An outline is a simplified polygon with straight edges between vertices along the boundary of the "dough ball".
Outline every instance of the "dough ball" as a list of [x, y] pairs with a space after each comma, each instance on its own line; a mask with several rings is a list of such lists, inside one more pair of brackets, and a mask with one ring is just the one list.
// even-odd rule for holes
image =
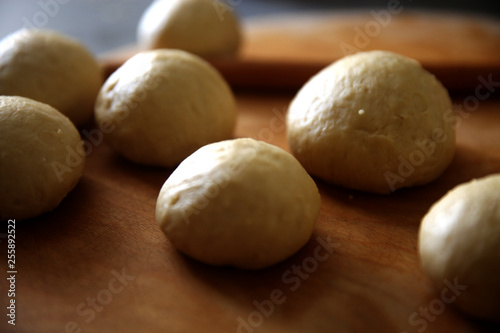
[[210, 65], [200, 58], [183, 51], [175, 50], [156, 50], [137, 54], [122, 65], [104, 84], [98, 96], [96, 107], [96, 120], [112, 146], [125, 157], [137, 163], [162, 166], [175, 166], [201, 146], [209, 143], [231, 138], [234, 129], [236, 117], [236, 106], [234, 97], [228, 85], [219, 73]]
[[149, 49], [164, 48], [170, 48], [181, 49], [202, 56], [215, 56], [235, 53], [240, 45], [241, 36], [239, 23], [234, 13], [224, 5], [212, 0], [155, 0], [144, 13], [138, 27], [138, 41], [141, 46]]
[[314, 181], [292, 155], [279, 148], [269, 144], [251, 139], [236, 139], [211, 144], [201, 148], [182, 162], [166, 181], [159, 194], [156, 209], [156, 218], [161, 228], [176, 248], [188, 255], [203, 262], [214, 265], [228, 265], [246, 269], [258, 269], [278, 263], [298, 251], [310, 238], [320, 207], [320, 196]]
[[31, 218], [54, 209], [71, 190], [76, 186], [83, 172], [85, 158], [85, 154], [80, 154], [83, 150], [79, 133], [70, 120], [49, 105], [22, 97], [10, 96], [0, 96], [0, 220], [14, 219], [21, 220]]
[[380, 193], [389, 193], [399, 188], [424, 184], [433, 180], [443, 172], [452, 160], [455, 148], [454, 116], [450, 99], [446, 90], [436, 78], [421, 67], [417, 61], [390, 52], [372, 51], [345, 57], [326, 68], [307, 82], [291, 103], [287, 117], [287, 135], [291, 151], [309, 172], [331, 183], [354, 189]]
[[465, 312], [480, 317], [500, 321], [500, 173], [457, 186], [433, 205], [422, 221], [419, 232], [419, 249], [421, 261], [424, 269], [441, 289], [447, 288], [451, 289], [448, 284], [459, 285], [459, 294], [451, 290], [447, 291], [446, 298], [456, 297], [452, 302]]
[[8, 36], [0, 42], [0, 95], [21, 96], [49, 104], [67, 116], [77, 127], [91, 120], [96, 97], [103, 81], [100, 67], [97, 61], [85, 47], [75, 40], [52, 31], [23, 29]]

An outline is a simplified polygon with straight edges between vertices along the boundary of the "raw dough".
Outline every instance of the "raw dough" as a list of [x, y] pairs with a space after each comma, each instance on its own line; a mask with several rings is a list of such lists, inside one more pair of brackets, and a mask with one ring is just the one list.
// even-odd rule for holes
[[314, 181], [292, 155], [279, 148], [269, 144], [251, 139], [236, 139], [211, 144], [201, 148], [182, 162], [167, 180], [160, 191], [156, 208], [156, 218], [162, 229], [176, 248], [188, 255], [208, 264], [219, 265], [228, 265], [248, 269], [257, 269], [272, 265], [285, 259], [300, 249], [310, 238], [320, 207], [320, 196]]
[[50, 105], [70, 118], [75, 125], [79, 126], [91, 120], [96, 97], [103, 81], [100, 65], [87, 49], [77, 41], [53, 31], [24, 29], [9, 35], [0, 42], [0, 95], [21, 96], [27, 97]]
[[329, 182], [350, 188], [379, 193], [389, 193], [399, 188], [424, 184], [431, 181], [440, 175], [452, 160], [455, 148], [455, 121], [447, 91], [435, 77], [423, 69], [417, 61], [393, 53], [381, 51], [371, 51], [346, 57], [334, 63], [312, 78], [298, 93], [290, 105], [287, 120], [287, 136], [292, 152], [309, 172]]
[[500, 321], [500, 173], [476, 180], [457, 186], [432, 206], [422, 221], [419, 233], [419, 249], [421, 261], [424, 269], [442, 290], [445, 286], [444, 281], [447, 280], [453, 284], [455, 279], [460, 286], [465, 286], [453, 303], [466, 312], [479, 317]]
[[85, 157], [79, 133], [70, 120], [55, 109], [46, 104], [21, 97], [0, 96], [0, 220], [12, 219], [21, 220], [31, 218], [54, 209], [71, 190], [75, 187], [83, 172]]
[[137, 54], [126, 62], [106, 81], [99, 94], [96, 106], [96, 119], [112, 146], [121, 154], [134, 162], [151, 165], [166, 166], [175, 166], [201, 146], [209, 143], [231, 138], [234, 129], [236, 117], [236, 104], [230, 88], [223, 78], [210, 64], [198, 57], [183, 51], [175, 50], [155, 50]]
[[236, 52], [240, 44], [241, 35], [239, 23], [231, 8], [216, 1], [210, 0], [157, 0], [145, 11], [138, 27], [138, 41], [141, 46], [148, 49], [165, 48], [181, 49], [202, 56], [210, 56], [231, 54]]

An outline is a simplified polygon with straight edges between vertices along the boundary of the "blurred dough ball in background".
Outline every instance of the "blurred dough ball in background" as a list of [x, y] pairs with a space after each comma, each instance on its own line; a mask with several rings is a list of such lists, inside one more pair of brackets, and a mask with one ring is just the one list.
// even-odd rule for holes
[[230, 87], [216, 69], [199, 57], [183, 51], [163, 49], [143, 52], [132, 57], [110, 76], [101, 89], [96, 104], [96, 120], [112, 147], [121, 154], [130, 160], [140, 164], [163, 166], [174, 166], [203, 145], [214, 142], [231, 138], [236, 123], [236, 102]]
[[167, 180], [161, 190], [157, 201], [156, 216], [158, 223], [175, 247], [184, 253], [203, 262], [214, 265], [227, 265], [248, 269], [257, 269], [275, 264], [291, 256], [307, 243], [311, 235], [320, 210], [320, 196], [315, 183], [296, 159], [289, 153], [280, 148], [264, 142], [246, 138], [218, 142], [202, 147], [183, 161]]
[[0, 43], [0, 95], [22, 96], [48, 104], [67, 116], [77, 127], [91, 121], [96, 97], [103, 81], [100, 65], [90, 52], [81, 44], [73, 39], [52, 31], [23, 29], [16, 32], [4, 38]]
[[433, 205], [422, 221], [419, 232], [419, 252], [423, 268], [441, 290], [447, 286], [445, 280], [452, 284], [458, 284], [462, 286], [460, 293], [453, 302], [465, 312], [479, 317], [500, 321], [500, 174], [495, 174], [457, 186]]
[[13, 96], [0, 96], [0, 220], [13, 219], [23, 220], [31, 218], [54, 209], [77, 184], [83, 172], [85, 155], [80, 153], [83, 148], [78, 130], [68, 118], [49, 105], [26, 98]]
[[209, 0], [155, 0], [143, 14], [138, 27], [138, 42], [140, 46], [147, 49], [166, 48], [172, 48], [184, 50], [205, 57], [232, 54], [236, 53], [240, 45], [241, 35], [239, 22], [232, 9], [222, 2]]
[[308, 81], [296, 95], [289, 108], [287, 119], [287, 138], [292, 152], [310, 173], [331, 183], [354, 189], [380, 193], [389, 193], [399, 188], [424, 184], [438, 177], [452, 161], [455, 149], [455, 134], [451, 100], [446, 90], [439, 81], [415, 60], [389, 52], [381, 51], [360, 52], [335, 62]]

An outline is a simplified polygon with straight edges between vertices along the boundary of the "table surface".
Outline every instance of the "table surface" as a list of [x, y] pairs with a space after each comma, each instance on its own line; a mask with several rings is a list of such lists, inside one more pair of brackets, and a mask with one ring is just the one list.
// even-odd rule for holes
[[[416, 332], [425, 328], [425, 332], [498, 332], [500, 327], [475, 320], [457, 312], [450, 303], [441, 311], [423, 317], [422, 310], [436, 303], [440, 295], [420, 267], [416, 247], [419, 222], [430, 206], [456, 184], [500, 171], [500, 100], [491, 97], [458, 117], [456, 157], [444, 174], [435, 181], [425, 186], [401, 190], [387, 196], [369, 194], [344, 189], [316, 180], [322, 199], [321, 211], [312, 238], [299, 252], [284, 262], [263, 270], [251, 271], [207, 266], [186, 257], [175, 250], [156, 224], [154, 212], [158, 191], [173, 170], [136, 165], [121, 158], [96, 136], [81, 181], [55, 211], [16, 225], [16, 294], [17, 320], [15, 328], [0, 320], [0, 332], [164, 332]], [[295, 93], [267, 89], [256, 91], [237, 89], [238, 119], [235, 137], [254, 137], [287, 149], [283, 119], [286, 108]], [[469, 95], [455, 95], [455, 109], [461, 109]], [[472, 55], [496, 67], [491, 54], [479, 55]], [[266, 55], [247, 45], [243, 55]], [[305, 33], [300, 50], [306, 51], [311, 39]], [[7, 260], [0, 260], [0, 270], [7, 271]], [[7, 295], [7, 284], [1, 283], [0, 294]], [[473, 94], [477, 81], [469, 82]], [[497, 50], [486, 44], [482, 50]], [[263, 45], [257, 37], [252, 45]], [[329, 55], [329, 46], [322, 51]], [[290, 55], [284, 47], [283, 55]]]
[[[66, 0], [1, 0], [0, 5], [0, 38], [27, 25], [36, 27], [54, 29], [79, 39], [96, 54], [100, 54], [135, 41], [137, 25], [142, 14], [153, 0], [116, 0], [110, 1], [80, 0], [76, 1]], [[359, 1], [339, 0], [334, 1], [324, 0], [310, 0], [306, 1], [288, 0], [213, 0], [228, 5], [232, 9], [237, 12], [243, 21], [257, 17], [278, 14], [333, 10], [356, 10], [367, 14], [372, 10], [386, 9], [388, 1], [368, 0]], [[491, 17], [500, 17], [496, 3], [488, 0], [462, 1], [455, 1], [451, 3], [446, 0], [421, 0], [417, 1], [401, 1], [405, 8], [411, 10], [420, 10], [425, 9], [440, 12], [460, 12]]]
[[[264, 270], [252, 271], [207, 266], [186, 257], [175, 250], [156, 224], [154, 212], [158, 191], [172, 170], [135, 165], [118, 156], [104, 143], [95, 146], [88, 158], [83, 178], [75, 189], [56, 210], [35, 219], [16, 224], [17, 263], [16, 300], [18, 315], [15, 329], [0, 321], [0, 329], [4, 332], [64, 332], [66, 326], [80, 328], [84, 332], [247, 332], [239, 326], [249, 325], [256, 332], [414, 332], [422, 325], [409, 322], [411, 316], [440, 296], [420, 267], [416, 247], [419, 221], [433, 202], [458, 183], [500, 171], [500, 130], [500, 100], [483, 102], [480, 108], [461, 122], [458, 128], [456, 156], [447, 171], [436, 181], [426, 186], [398, 191], [388, 196], [374, 195], [343, 189], [317, 181], [322, 199], [321, 213], [311, 239], [303, 249], [286, 261]], [[235, 137], [255, 137], [287, 149], [284, 131], [268, 132], [266, 128], [278, 129], [283, 112], [292, 96], [239, 93], [238, 98], [239, 117]], [[496, 332], [499, 328], [474, 321], [459, 313], [449, 304], [444, 311], [429, 322], [426, 332]], [[330, 239], [332, 253], [316, 249]], [[0, 294], [6, 294], [6, 284], [1, 284]], [[1, 260], [0, 269], [6, 271], [6, 262]], [[259, 305], [263, 310], [267, 317], [258, 314]], [[269, 300], [276, 300], [278, 304], [269, 305]]]

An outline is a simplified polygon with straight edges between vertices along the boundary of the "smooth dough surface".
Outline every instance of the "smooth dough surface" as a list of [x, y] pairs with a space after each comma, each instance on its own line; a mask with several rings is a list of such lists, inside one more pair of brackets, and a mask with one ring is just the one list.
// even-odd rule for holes
[[370, 51], [347, 56], [324, 69], [303, 86], [290, 105], [287, 117], [287, 137], [292, 152], [309, 172], [331, 183], [354, 189], [380, 193], [389, 193], [399, 188], [424, 184], [438, 177], [451, 162], [455, 149], [455, 121], [449, 96], [446, 90], [434, 76], [423, 69], [417, 61], [393, 53], [382, 51]]
[[320, 209], [320, 196], [315, 183], [295, 158], [290, 154], [279, 148], [269, 144], [251, 139], [234, 139], [211, 144], [201, 148], [182, 162], [167, 180], [161, 190], [157, 201], [156, 216], [158, 223], [175, 247], [182, 252], [203, 262], [214, 265], [228, 265], [248, 269], [257, 269], [272, 265], [285, 259], [295, 253], [309, 240]]
[[180, 50], [156, 50], [140, 53], [130, 59], [108, 78], [100, 91], [96, 104], [96, 119], [107, 139], [116, 150], [128, 159], [141, 164], [164, 166], [175, 166], [197, 149], [206, 144], [231, 138], [236, 120], [236, 103], [230, 88], [220, 74], [207, 62], [196, 56]]
[[100, 65], [90, 52], [81, 44], [73, 39], [48, 30], [40, 30], [22, 29], [4, 38], [0, 43], [0, 95], [21, 96], [49, 104], [67, 116], [75, 125], [80, 126], [91, 120], [96, 97], [103, 82]]
[[165, 48], [181, 49], [202, 56], [210, 56], [225, 55], [235, 53], [240, 45], [241, 35], [239, 22], [233, 11], [228, 9], [227, 5], [211, 0], [155, 0], [144, 13], [138, 27], [138, 41], [141, 46], [148, 49]]
[[462, 310], [475, 316], [500, 321], [500, 174], [495, 174], [457, 186], [433, 205], [422, 221], [419, 232], [419, 251], [422, 264], [424, 269], [440, 288], [444, 287], [443, 281], [447, 280], [452, 283], [456, 279], [460, 285], [467, 286], [456, 298], [454, 302]]
[[31, 218], [54, 209], [77, 184], [82, 174], [85, 160], [85, 154], [80, 154], [83, 150], [79, 133], [70, 120], [55, 109], [48, 105], [22, 97], [0, 96], [0, 220], [12, 219], [21, 220]]

